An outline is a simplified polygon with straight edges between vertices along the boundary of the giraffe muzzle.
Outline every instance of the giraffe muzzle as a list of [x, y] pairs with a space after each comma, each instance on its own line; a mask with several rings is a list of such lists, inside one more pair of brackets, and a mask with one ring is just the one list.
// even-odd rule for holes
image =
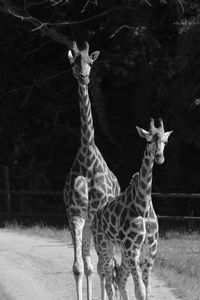
[[88, 76], [84, 75], [83, 76], [80, 72], [78, 75], [78, 80], [79, 80], [81, 84], [85, 84], [85, 85], [89, 84], [90, 81]]
[[163, 164], [165, 159], [164, 160], [164, 156], [165, 155], [161, 154], [157, 153], [159, 154], [155, 154], [155, 162], [158, 164]]

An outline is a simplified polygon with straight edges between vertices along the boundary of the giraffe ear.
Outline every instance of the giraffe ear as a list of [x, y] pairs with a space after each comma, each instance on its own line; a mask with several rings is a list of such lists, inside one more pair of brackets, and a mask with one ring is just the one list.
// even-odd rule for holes
[[97, 51], [93, 52], [90, 56], [90, 57], [93, 61], [93, 62], [97, 59], [100, 54], [100, 51]]
[[149, 132], [137, 126], [136, 127], [136, 128], [138, 132], [139, 135], [143, 138], [147, 139], [149, 135]]
[[174, 130], [166, 132], [165, 133], [165, 137], [168, 139], [171, 134], [173, 131]]
[[74, 63], [74, 59], [72, 53], [72, 52], [70, 49], [68, 52], [68, 57], [71, 64]]

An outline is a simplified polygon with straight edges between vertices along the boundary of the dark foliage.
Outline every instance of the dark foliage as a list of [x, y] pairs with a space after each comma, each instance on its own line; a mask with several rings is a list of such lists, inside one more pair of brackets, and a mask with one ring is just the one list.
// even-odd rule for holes
[[[11, 173], [18, 177], [17, 181], [11, 178], [14, 188], [33, 189], [49, 189], [62, 190], [66, 176], [69, 171], [79, 144], [79, 112], [77, 84], [73, 77], [66, 53], [66, 43], [57, 42], [42, 30], [46, 28], [52, 29], [70, 40], [77, 40], [80, 44], [85, 40], [89, 41], [91, 50], [100, 50], [102, 54], [92, 70], [89, 90], [91, 98], [97, 144], [110, 167], [118, 177], [122, 188], [128, 184], [132, 174], [140, 168], [145, 144], [138, 136], [135, 129], [136, 125], [148, 129], [150, 117], [163, 117], [166, 130], [174, 130], [165, 152], [166, 160], [164, 166], [155, 166], [153, 191], [170, 192], [200, 193], [200, 115], [200, 77], [199, 72], [200, 58], [200, 5], [198, 1], [190, 1], [186, 4], [180, 0], [158, 1], [132, 1], [128, 0], [110, 1], [28, 1], [25, 8], [23, 0], [15, 2], [10, 14], [2, 7], [0, 22], [0, 54], [1, 59], [0, 78], [0, 166], [9, 166]], [[189, 201], [169, 202], [168, 198], [162, 206], [166, 208], [165, 213], [173, 212], [182, 213], [177, 209], [184, 204], [183, 214], [193, 211], [198, 214], [199, 203]], [[18, 15], [27, 16], [27, 12], [38, 21], [52, 23], [46, 27], [25, 18], [21, 20]], [[162, 211], [161, 205], [157, 202], [156, 209]]]

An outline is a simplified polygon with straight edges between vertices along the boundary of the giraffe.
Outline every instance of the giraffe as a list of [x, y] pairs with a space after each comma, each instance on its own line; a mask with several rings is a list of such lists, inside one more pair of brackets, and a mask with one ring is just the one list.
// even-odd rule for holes
[[98, 208], [105, 204], [107, 201], [120, 193], [120, 188], [116, 177], [110, 170], [95, 143], [93, 121], [91, 109], [91, 105], [88, 92], [89, 77], [92, 64], [98, 57], [101, 52], [95, 51], [89, 57], [89, 44], [84, 41], [84, 47], [80, 50], [77, 46], [76, 42], [73, 42], [72, 50], [68, 50], [68, 56], [74, 75], [78, 82], [78, 86], [80, 113], [80, 124], [81, 140], [79, 148], [70, 171], [66, 179], [64, 190], [64, 200], [69, 223], [69, 228], [72, 238], [74, 250], [73, 272], [76, 284], [77, 300], [82, 300], [82, 286], [83, 274], [85, 273], [87, 284], [87, 299], [92, 300], [92, 280], [93, 268], [90, 257], [91, 239], [91, 225], [93, 217]]
[[[93, 220], [92, 229], [95, 247], [98, 257], [97, 268], [101, 283], [101, 299], [105, 300], [107, 291], [109, 300], [113, 300], [115, 293], [115, 285], [116, 283], [123, 300], [130, 300], [126, 286], [127, 280], [130, 274], [132, 274], [135, 290], [135, 295], [137, 300], [145, 300], [149, 299], [149, 277], [154, 261], [157, 249], [158, 233], [158, 221], [153, 206], [151, 197], [152, 181], [152, 172], [154, 161], [158, 164], [164, 163], [164, 148], [172, 131], [164, 132], [164, 127], [163, 122], [160, 118], [160, 124], [158, 128], [155, 127], [153, 118], [151, 119], [149, 132], [139, 127], [136, 128], [140, 136], [146, 139], [147, 143], [139, 173], [134, 174], [128, 187], [119, 195], [98, 210]], [[113, 269], [114, 247], [119, 247], [121, 251], [121, 264], [118, 266], [115, 279], [113, 280]], [[147, 247], [147, 254], [141, 267], [140, 266], [141, 253], [144, 245]]]

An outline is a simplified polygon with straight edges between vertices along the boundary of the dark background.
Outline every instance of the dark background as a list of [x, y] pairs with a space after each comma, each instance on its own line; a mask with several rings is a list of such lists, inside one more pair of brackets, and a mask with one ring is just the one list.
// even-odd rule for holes
[[[69, 24], [44, 27], [48, 30], [55, 29], [60, 35], [76, 41], [80, 44], [86, 39], [90, 45], [90, 52], [100, 50], [101, 54], [91, 71], [91, 81], [89, 87], [95, 130], [95, 140], [106, 161], [119, 180], [122, 190], [126, 187], [133, 173], [139, 170], [146, 142], [137, 135], [136, 125], [148, 130], [150, 118], [163, 118], [166, 131], [174, 130], [165, 149], [165, 163], [160, 166], [155, 165], [154, 169], [153, 192], [200, 193], [200, 99], [200, 45], [200, 5], [198, 1], [146, 1], [50, 1], [46, 1], [26, 1], [26, 8], [23, 1], [13, 1], [10, 12], [0, 2], [0, 58], [0, 172], [1, 176], [0, 185], [4, 189], [4, 166], [9, 167], [11, 189], [46, 190], [55, 190], [62, 191], [65, 181], [79, 146], [80, 137], [77, 83], [73, 77], [67, 56], [67, 46], [63, 39], [57, 42], [34, 24], [33, 19], [54, 23], [69, 22]], [[155, 202], [156, 209], [160, 214], [185, 215], [200, 215], [200, 199], [163, 199]], [[25, 210], [36, 211], [43, 210], [51, 212], [64, 210], [62, 197], [44, 197], [39, 201], [32, 201], [33, 197], [25, 196]], [[32, 16], [32, 20], [18, 18], [19, 14], [26, 17], [28, 13]], [[5, 204], [1, 200], [1, 210], [5, 210]], [[18, 206], [16, 201], [12, 209]]]

